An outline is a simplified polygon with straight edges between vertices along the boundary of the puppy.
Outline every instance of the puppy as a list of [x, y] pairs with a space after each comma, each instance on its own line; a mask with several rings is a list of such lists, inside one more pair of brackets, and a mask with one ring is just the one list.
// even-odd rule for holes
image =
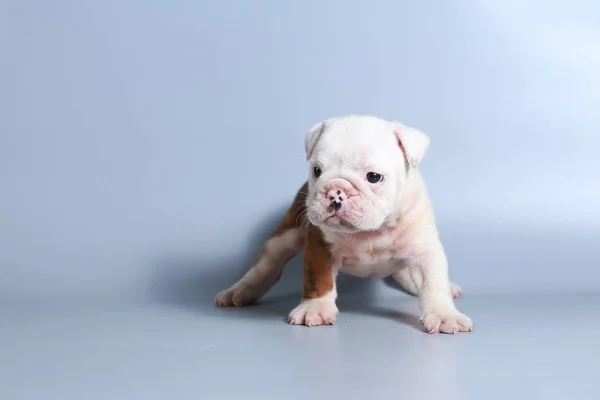
[[453, 299], [461, 295], [461, 288], [449, 281], [447, 258], [437, 230], [432, 207], [423, 179], [417, 168], [425, 155], [430, 143], [429, 137], [416, 129], [371, 116], [347, 116], [327, 120], [315, 125], [306, 133], [305, 142], [309, 179], [298, 192], [292, 205], [276, 230], [264, 245], [252, 268], [234, 286], [216, 295], [215, 302], [218, 306], [242, 306], [259, 300], [278, 280], [285, 262], [304, 248], [304, 282], [301, 302], [289, 315], [289, 324], [312, 326], [333, 324], [339, 311], [336, 305], [336, 276], [341, 272], [362, 277], [393, 277], [405, 291], [420, 298], [421, 322], [428, 333], [454, 333], [474, 329], [471, 320], [456, 309]]

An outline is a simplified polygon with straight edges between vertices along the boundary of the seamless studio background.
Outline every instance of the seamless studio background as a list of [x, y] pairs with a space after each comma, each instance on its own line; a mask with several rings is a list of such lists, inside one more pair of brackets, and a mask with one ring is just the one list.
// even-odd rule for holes
[[[590, 339], [599, 327], [600, 160], [597, 155], [600, 127], [600, 5], [591, 0], [563, 2], [478, 0], [445, 2], [372, 1], [131, 1], [3, 0], [0, 6], [0, 399], [232, 398], [241, 394], [251, 398], [301, 398], [308, 387], [323, 395], [337, 393], [349, 398], [404, 396], [411, 398], [522, 398], [531, 392], [551, 398], [567, 393], [589, 399], [597, 388], [600, 350]], [[427, 181], [450, 262], [451, 276], [466, 292], [458, 307], [472, 317], [478, 329], [472, 335], [428, 336], [418, 330], [416, 301], [383, 282], [343, 278], [340, 283], [340, 322], [334, 328], [307, 329], [287, 326], [282, 320], [300, 299], [301, 258], [292, 259], [280, 282], [260, 306], [223, 311], [212, 307], [213, 295], [235, 282], [245, 270], [307, 176], [303, 147], [304, 131], [321, 119], [350, 113], [375, 115], [417, 127], [430, 135], [433, 142], [421, 168]]]

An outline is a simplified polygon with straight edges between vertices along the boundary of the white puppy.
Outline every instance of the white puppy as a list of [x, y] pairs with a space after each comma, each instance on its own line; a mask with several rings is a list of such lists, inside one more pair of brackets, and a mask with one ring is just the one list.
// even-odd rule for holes
[[289, 315], [289, 323], [313, 326], [334, 323], [337, 315], [335, 279], [339, 271], [358, 276], [393, 277], [408, 292], [419, 297], [422, 314], [420, 320], [429, 333], [452, 333], [474, 329], [471, 320], [456, 309], [453, 299], [461, 294], [460, 287], [449, 282], [447, 258], [438, 234], [432, 208], [423, 179], [417, 168], [428, 148], [430, 140], [424, 133], [401, 124], [367, 116], [349, 116], [327, 120], [316, 125], [306, 133], [305, 146], [309, 169], [309, 179], [297, 194], [294, 202], [278, 228], [264, 246], [254, 265], [238, 283], [217, 295], [215, 303], [220, 306], [241, 306], [258, 300], [278, 280], [285, 262], [304, 247], [304, 285], [302, 301]]

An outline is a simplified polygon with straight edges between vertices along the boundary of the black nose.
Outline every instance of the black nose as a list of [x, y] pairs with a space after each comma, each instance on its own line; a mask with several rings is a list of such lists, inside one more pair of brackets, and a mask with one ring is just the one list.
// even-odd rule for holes
[[336, 211], [338, 211], [342, 206], [342, 202], [340, 202], [333, 200], [330, 204], [330, 208]]

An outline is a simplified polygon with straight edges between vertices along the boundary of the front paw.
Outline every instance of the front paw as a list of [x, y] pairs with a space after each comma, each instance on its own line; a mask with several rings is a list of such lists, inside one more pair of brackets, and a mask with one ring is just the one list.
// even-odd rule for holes
[[473, 324], [470, 318], [456, 310], [433, 310], [424, 312], [419, 321], [425, 328], [427, 332], [431, 334], [436, 333], [443, 333], [454, 334], [457, 332], [469, 332], [473, 330]]
[[316, 298], [318, 299], [302, 300], [300, 305], [290, 312], [288, 319], [289, 324], [296, 325], [305, 325], [311, 327], [322, 325], [333, 325], [339, 312], [334, 300], [323, 298]]

